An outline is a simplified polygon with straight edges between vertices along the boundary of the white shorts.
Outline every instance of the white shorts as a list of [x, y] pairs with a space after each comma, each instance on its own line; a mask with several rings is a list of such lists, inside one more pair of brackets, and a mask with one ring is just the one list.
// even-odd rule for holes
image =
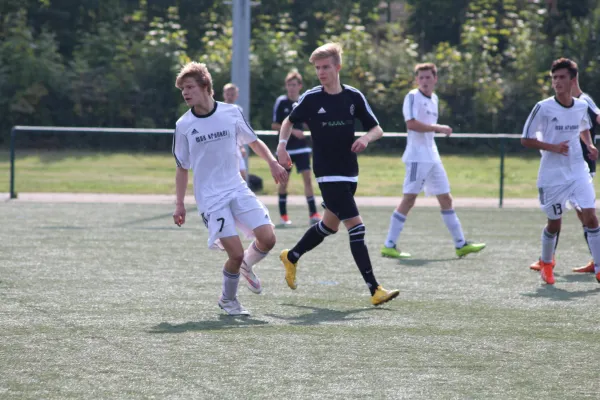
[[447, 175], [442, 163], [426, 162], [407, 162], [405, 178], [403, 186], [403, 193], [410, 194], [419, 194], [424, 188], [426, 196], [444, 194], [450, 192], [450, 187]]
[[[581, 211], [581, 208], [575, 199], [571, 197], [572, 198], [569, 198], [567, 205], [567, 209], [572, 208], [577, 209], [575, 210]], [[590, 172], [590, 183], [591, 181], [593, 186], [593, 181], [595, 174], [594, 172]]]
[[223, 249], [219, 239], [225, 237], [238, 236], [237, 227], [241, 230], [247, 239], [254, 238], [253, 230], [260, 226], [269, 224], [273, 226], [267, 208], [256, 197], [252, 192], [248, 190], [237, 195], [227, 203], [224, 207], [209, 214], [201, 214], [203, 220], [209, 232], [208, 247], [214, 250]]
[[590, 177], [584, 177], [563, 185], [560, 185], [538, 188], [539, 194], [540, 207], [547, 215], [548, 219], [555, 220], [560, 219], [563, 213], [566, 210], [567, 200], [575, 207], [583, 209], [590, 208], [595, 208], [595, 191]]

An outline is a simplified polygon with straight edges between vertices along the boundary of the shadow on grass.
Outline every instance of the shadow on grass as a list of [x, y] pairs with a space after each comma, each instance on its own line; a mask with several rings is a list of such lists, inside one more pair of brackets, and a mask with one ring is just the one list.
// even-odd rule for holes
[[[596, 280], [594, 276], [594, 274], [588, 273], [574, 273], [576, 274], [572, 274], [561, 276], [560, 276], [561, 280], [562, 280], [569, 282], [584, 282], [582, 283], [596, 282]], [[555, 274], [556, 278], [560, 275]]]
[[364, 308], [341, 311], [324, 308], [290, 304], [281, 304], [284, 306], [311, 310], [311, 312], [297, 316], [290, 317], [288, 316], [281, 316], [273, 314], [267, 314], [266, 316], [290, 322], [291, 325], [317, 325], [328, 322], [339, 322], [356, 320], [360, 320], [364, 318], [349, 317], [349, 316], [363, 312], [373, 312], [379, 310], [384, 310], [389, 311], [389, 309], [381, 308]]
[[399, 264], [404, 266], [415, 267], [425, 266], [425, 265], [445, 262], [452, 261], [456, 261], [461, 259], [457, 257], [449, 258], [427, 259], [418, 259], [414, 258], [397, 260]]
[[238, 328], [253, 327], [266, 325], [269, 323], [261, 320], [253, 319], [248, 316], [239, 316], [219, 315], [219, 320], [197, 321], [191, 321], [180, 324], [172, 324], [167, 322], [163, 322], [155, 326], [147, 332], [152, 333], [181, 333], [193, 331], [209, 331], [222, 330], [234, 328]]
[[170, 223], [173, 224], [172, 215], [172, 213], [167, 213], [159, 215], [156, 216], [136, 219], [118, 224], [114, 226], [117, 227], [126, 227], [131, 225], [132, 224], [136, 224], [153, 221], [162, 220], [169, 220]]
[[550, 300], [557, 301], [570, 301], [574, 299], [586, 297], [600, 293], [600, 286], [594, 289], [588, 290], [569, 291], [553, 286], [555, 285], [544, 285], [537, 288], [535, 293], [523, 293], [522, 295], [526, 297], [535, 298], [546, 298]]

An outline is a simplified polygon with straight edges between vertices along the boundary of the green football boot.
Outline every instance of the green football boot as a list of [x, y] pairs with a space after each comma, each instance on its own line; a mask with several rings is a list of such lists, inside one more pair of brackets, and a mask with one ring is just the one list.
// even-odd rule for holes
[[381, 255], [384, 257], [394, 258], [399, 259], [403, 259], [410, 258], [411, 254], [403, 252], [400, 251], [396, 249], [396, 246], [392, 247], [386, 247], [384, 244], [381, 249]]

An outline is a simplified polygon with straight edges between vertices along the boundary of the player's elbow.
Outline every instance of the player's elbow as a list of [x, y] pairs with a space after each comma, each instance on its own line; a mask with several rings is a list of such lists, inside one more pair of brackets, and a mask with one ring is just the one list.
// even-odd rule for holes
[[406, 125], [408, 130], [416, 130], [416, 121], [413, 119], [406, 121]]
[[524, 147], [529, 148], [533, 147], [532, 146], [532, 139], [525, 138], [521, 138], [521, 143]]

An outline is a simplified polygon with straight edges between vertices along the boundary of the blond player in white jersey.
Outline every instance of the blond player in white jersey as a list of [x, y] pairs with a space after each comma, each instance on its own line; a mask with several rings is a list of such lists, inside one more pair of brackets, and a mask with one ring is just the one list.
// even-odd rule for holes
[[[235, 104], [239, 96], [239, 89], [236, 84], [230, 83], [226, 83], [223, 88], [223, 98], [225, 103], [231, 104]], [[247, 154], [244, 146], [239, 146], [237, 152], [239, 160], [239, 166], [240, 174], [245, 181], [249, 180], [248, 179], [248, 170], [246, 162], [246, 158]], [[244, 111], [242, 107], [238, 106], [242, 112]]]
[[[194, 170], [194, 193], [198, 209], [209, 232], [208, 246], [212, 249], [222, 248], [227, 252], [228, 258], [223, 269], [222, 293], [217, 304], [230, 315], [249, 315], [248, 311], [238, 302], [237, 293], [240, 273], [246, 278], [249, 289], [255, 293], [262, 292], [261, 282], [253, 271], [253, 266], [267, 255], [276, 242], [273, 226], [266, 208], [249, 189], [239, 172], [239, 160], [237, 154], [239, 146], [248, 144], [254, 152], [268, 163], [272, 175], [277, 183], [287, 180], [287, 172], [277, 162], [267, 147], [256, 135], [244, 118], [240, 109], [234, 105], [218, 102], [213, 99], [212, 77], [205, 65], [193, 62], [183, 66], [176, 79], [176, 85], [181, 91], [186, 104], [191, 107], [177, 122], [173, 140], [173, 153], [176, 160], [176, 208], [172, 218], [179, 227], [185, 223], [186, 212], [184, 199], [188, 183], [188, 169]], [[245, 252], [235, 226], [240, 228], [247, 236], [256, 238]]]
[[418, 88], [411, 90], [404, 99], [403, 112], [408, 131], [407, 145], [402, 159], [406, 166], [406, 173], [403, 188], [403, 198], [391, 217], [387, 238], [381, 250], [381, 256], [395, 258], [410, 258], [410, 253], [401, 252], [395, 247], [405, 223], [409, 212], [414, 205], [419, 192], [425, 190], [426, 195], [435, 195], [440, 205], [442, 218], [453, 238], [457, 256], [462, 257], [470, 253], [479, 252], [485, 247], [485, 243], [470, 243], [466, 241], [460, 222], [453, 208], [448, 177], [441, 161], [434, 137], [436, 132], [444, 133], [448, 136], [452, 134], [452, 127], [437, 124], [438, 118], [438, 96], [433, 92], [438, 79], [436, 66], [432, 63], [424, 63], [415, 66], [414, 71]]
[[595, 192], [579, 141], [581, 140], [586, 144], [590, 159], [597, 159], [598, 151], [591, 140], [587, 103], [573, 97], [571, 92], [577, 76], [577, 65], [566, 57], [554, 61], [551, 67], [552, 85], [556, 96], [538, 102], [526, 121], [521, 141], [525, 147], [541, 150], [541, 158], [537, 182], [540, 204], [547, 216], [547, 223], [542, 232], [542, 250], [540, 260], [540, 271], [542, 280], [548, 284], [555, 284], [553, 272], [555, 265], [554, 252], [557, 235], [561, 226], [561, 219], [568, 200], [573, 200], [580, 207], [584, 225], [587, 231], [587, 240], [594, 262], [596, 279], [600, 282], [600, 230], [595, 211]]

